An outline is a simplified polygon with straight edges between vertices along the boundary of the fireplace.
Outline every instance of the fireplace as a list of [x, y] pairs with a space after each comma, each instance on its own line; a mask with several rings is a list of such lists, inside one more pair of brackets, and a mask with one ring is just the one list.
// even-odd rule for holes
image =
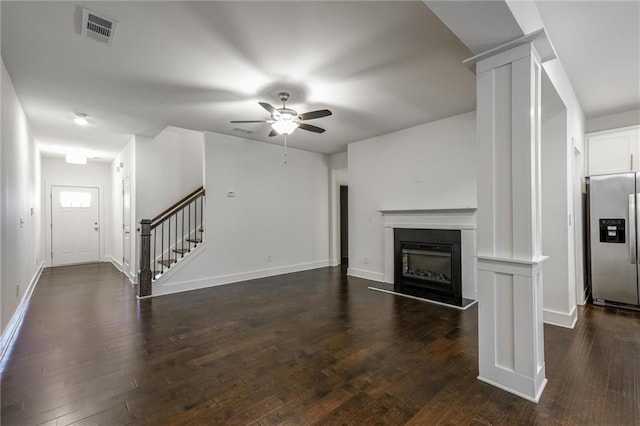
[[411, 229], [395, 228], [394, 233], [394, 268], [395, 272], [394, 291], [400, 293], [459, 306], [463, 306], [461, 275], [461, 234], [459, 230], [425, 229]]

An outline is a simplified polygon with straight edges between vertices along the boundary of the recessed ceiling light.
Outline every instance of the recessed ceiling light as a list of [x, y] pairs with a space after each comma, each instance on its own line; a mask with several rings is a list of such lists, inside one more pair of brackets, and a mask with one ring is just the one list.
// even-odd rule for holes
[[73, 119], [76, 124], [80, 126], [85, 126], [89, 124], [88, 115], [84, 113], [75, 113], [73, 117]]

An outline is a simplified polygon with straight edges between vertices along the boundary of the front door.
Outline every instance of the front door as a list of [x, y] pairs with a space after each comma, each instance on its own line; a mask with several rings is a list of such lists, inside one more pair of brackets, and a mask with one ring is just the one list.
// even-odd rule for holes
[[52, 221], [51, 225], [52, 231], [52, 266], [58, 266], [99, 261], [99, 192], [98, 188], [86, 187], [52, 186], [51, 191]]

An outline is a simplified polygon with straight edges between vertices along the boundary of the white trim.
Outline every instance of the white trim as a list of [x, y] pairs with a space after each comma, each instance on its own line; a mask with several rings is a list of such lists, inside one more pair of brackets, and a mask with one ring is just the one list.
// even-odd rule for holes
[[575, 325], [577, 322], [577, 310], [575, 305], [570, 313], [565, 313], [552, 310], [548, 309], [543, 309], [543, 319], [544, 323], [565, 328], [574, 329]]
[[[510, 258], [490, 256], [482, 255], [477, 256], [478, 261], [487, 262], [491, 262], [508, 265], [512, 264], [527, 265], [537, 265], [545, 261], [549, 256], [540, 256], [535, 258], [527, 259]], [[489, 268], [486, 270], [494, 270]]]
[[257, 279], [290, 273], [303, 271], [325, 267], [329, 266], [329, 259], [325, 260], [291, 265], [285, 266], [224, 275], [208, 277], [185, 281], [168, 283], [160, 281], [157, 281], [152, 284], [152, 295], [153, 297], [216, 286]]
[[518, 396], [529, 401], [533, 402], [537, 404], [547, 383], [548, 383], [548, 379], [544, 378], [543, 382], [534, 398], [528, 395], [507, 387], [491, 380], [477, 375], [477, 379], [491, 385], [513, 394]]
[[[544, 27], [534, 31], [478, 54], [463, 61], [463, 63], [475, 71], [479, 73], [487, 70], [496, 68], [506, 62], [514, 62], [523, 56], [517, 56], [516, 49], [520, 46], [531, 43], [535, 48], [536, 52], [540, 57], [540, 62], [543, 63], [556, 58], [557, 54], [546, 33]], [[477, 64], [482, 61], [487, 61], [481, 69], [476, 70]], [[514, 50], [516, 54], [514, 57]]]
[[463, 311], [468, 309], [477, 303], [477, 300], [475, 300], [463, 307], [445, 303], [427, 299], [422, 298], [410, 295], [399, 293], [389, 290], [382, 289], [370, 286], [368, 289], [385, 293], [394, 295], [413, 299], [425, 302], [443, 306], [452, 308]]
[[[429, 223], [427, 225], [423, 222], [417, 223], [403, 223], [385, 222], [384, 227], [387, 228], [396, 228], [419, 229], [434, 229], [455, 230], [474, 230], [478, 227], [474, 224], [452, 223]], [[427, 228], [424, 227], [427, 226], [429, 227]]]
[[381, 214], [385, 215], [400, 214], [414, 214], [437, 213], [463, 213], [474, 214], [478, 208], [470, 206], [462, 206], [460, 207], [436, 208], [405, 208], [383, 209], [378, 210]]
[[123, 268], [123, 264], [115, 259], [113, 256], [108, 256], [108, 260], [107, 261], [113, 264], [122, 274], [126, 276], [132, 285], [135, 285], [137, 282], [136, 277], [132, 276], [132, 275], [129, 271], [125, 271]]
[[[2, 334], [0, 338], [0, 366], [10, 346], [16, 333], [21, 325], [33, 292], [42, 274], [45, 263], [46, 262], [42, 261], [36, 271], [29, 284], [29, 285], [15, 311]], [[0, 373], [3, 368], [0, 367]]]
[[108, 261], [114, 265], [120, 272], [126, 275], [123, 269], [123, 267], [122, 263], [118, 261], [112, 256], [108, 256]]
[[347, 268], [347, 275], [355, 277], [369, 280], [379, 282], [385, 282], [383, 273], [374, 272], [360, 269], [352, 268]]
[[585, 133], [585, 139], [589, 137], [597, 136], [626, 131], [639, 130], [640, 132], [640, 125], [634, 124], [636, 125], [632, 125], [618, 128], [614, 128], [596, 131], [588, 133]]

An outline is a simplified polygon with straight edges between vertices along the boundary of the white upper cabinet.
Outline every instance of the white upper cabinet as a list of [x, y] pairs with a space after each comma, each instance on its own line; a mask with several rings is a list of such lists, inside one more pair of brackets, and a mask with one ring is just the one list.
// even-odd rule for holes
[[588, 175], [595, 175], [626, 172], [633, 171], [640, 171], [640, 126], [635, 126], [616, 129], [586, 134], [588, 154]]

